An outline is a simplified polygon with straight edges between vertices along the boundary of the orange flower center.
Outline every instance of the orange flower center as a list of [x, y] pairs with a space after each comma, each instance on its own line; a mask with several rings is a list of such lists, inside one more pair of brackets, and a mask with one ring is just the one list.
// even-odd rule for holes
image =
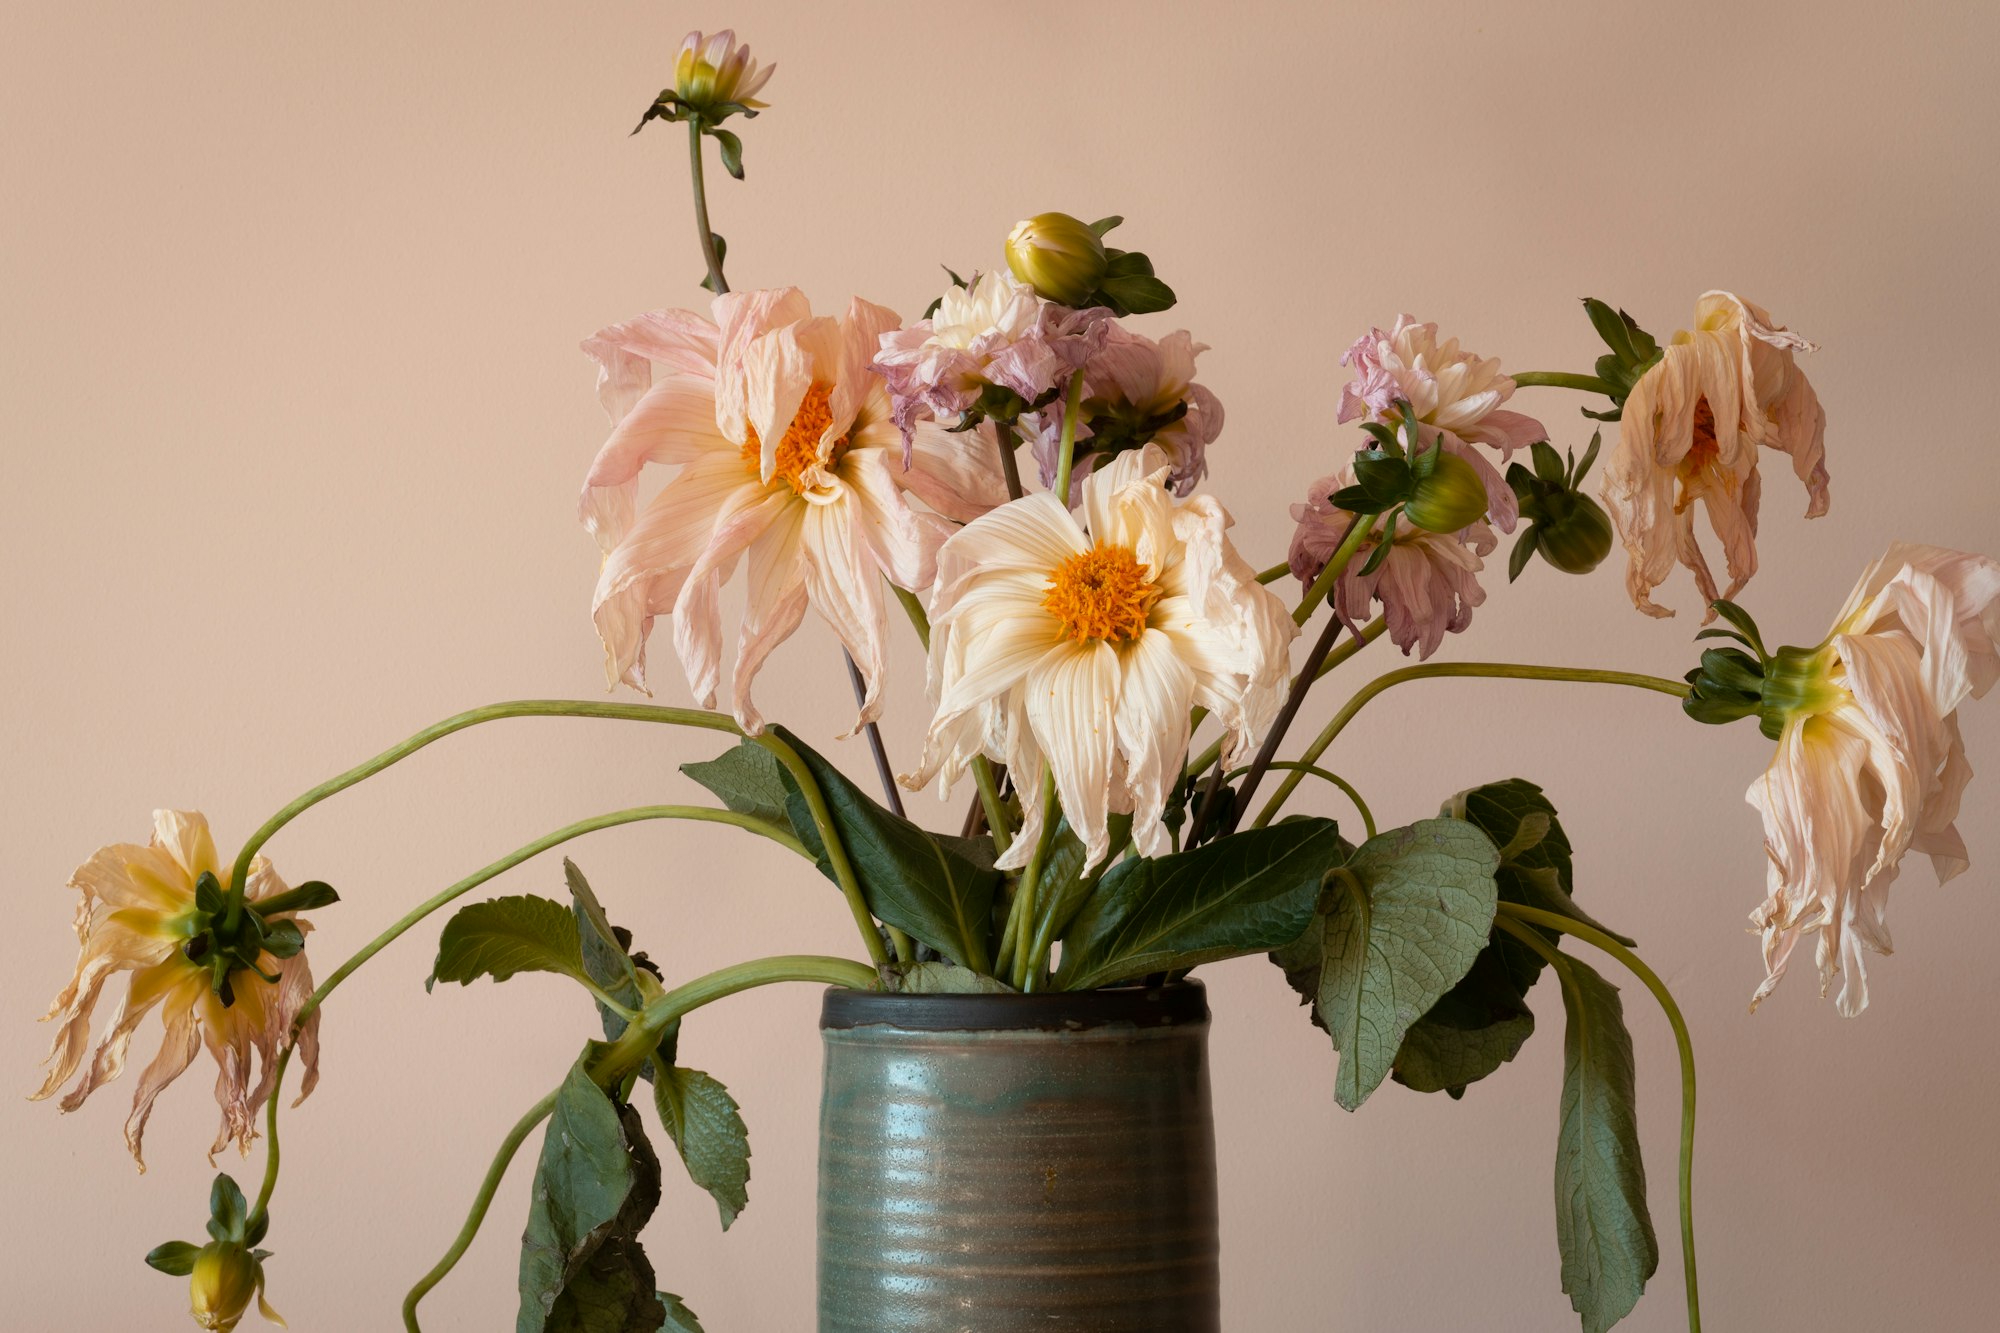
[[[775, 450], [774, 479], [783, 478], [795, 493], [803, 494], [807, 488], [803, 478], [807, 470], [818, 464], [821, 438], [831, 425], [830, 386], [814, 381], [800, 403], [790, 425]], [[741, 448], [741, 456], [753, 471], [760, 471], [762, 443], [754, 427], [746, 425], [746, 439]], [[826, 462], [831, 467], [848, 448], [848, 436], [843, 434], [835, 440]]]
[[1060, 624], [1064, 633], [1078, 641], [1097, 640], [1115, 643], [1137, 639], [1146, 628], [1149, 613], [1162, 594], [1149, 577], [1149, 568], [1138, 562], [1131, 548], [1100, 543], [1089, 550], [1071, 556], [1049, 575], [1049, 588], [1042, 605]]
[[1704, 481], [1719, 486], [1733, 497], [1737, 488], [1737, 480], [1733, 474], [1717, 467], [1719, 452], [1714, 413], [1707, 399], [1699, 398], [1694, 409], [1690, 449], [1676, 468], [1681, 490], [1675, 504], [1675, 512], [1682, 512], [1698, 498], [1697, 486]]

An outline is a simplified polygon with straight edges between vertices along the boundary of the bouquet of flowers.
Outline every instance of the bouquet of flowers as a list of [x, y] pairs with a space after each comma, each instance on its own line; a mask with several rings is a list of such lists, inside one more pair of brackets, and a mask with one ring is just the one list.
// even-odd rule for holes
[[[1956, 711], [2000, 677], [2000, 564], [1979, 555], [1899, 543], [1868, 567], [1818, 643], [1771, 647], [1740, 598], [1755, 573], [1764, 465], [1793, 473], [1812, 519], [1829, 507], [1823, 412], [1800, 363], [1814, 345], [1733, 292], [1699, 295], [1690, 326], [1661, 341], [1612, 303], [1583, 302], [1607, 350], [1588, 371], [1512, 373], [1409, 314], [1350, 347], [1323, 478], [1301, 480], [1284, 558], [1259, 569], [1204, 481], [1226, 420], [1190, 333], [1148, 327], [1176, 298], [1145, 253], [1115, 247], [1124, 219], [1032, 215], [913, 322], [863, 299], [821, 315], [796, 288], [732, 292], [703, 177], [709, 144], [734, 178], [771, 72], [728, 32], [687, 36], [668, 87], [639, 121], [685, 128], [708, 307], [643, 313], [585, 340], [612, 430], [584, 474], [579, 516], [604, 557], [590, 607], [612, 684], [649, 694], [648, 647], [663, 616], [693, 704], [524, 699], [450, 716], [289, 802], [225, 857], [199, 812], [159, 811], [149, 843], [104, 846], [76, 871], [78, 968], [48, 1011], [56, 1032], [41, 1092], [71, 1111], [122, 1072], [131, 1042], [156, 1015], [163, 1038], [139, 1075], [124, 1138], [136, 1161], [154, 1099], [208, 1050], [222, 1118], [211, 1152], [266, 1143], [255, 1199], [218, 1174], [204, 1239], [162, 1243], [146, 1262], [188, 1280], [197, 1324], [227, 1330], [264, 1294], [284, 1081], [312, 1092], [326, 1001], [374, 955], [444, 910], [432, 981], [470, 985], [550, 972], [588, 995], [601, 1028], [503, 1141], [461, 1233], [404, 1303], [405, 1324], [471, 1242], [512, 1156], [549, 1119], [521, 1259], [522, 1329], [698, 1329], [695, 1315], [658, 1285], [638, 1236], [661, 1194], [644, 1101], [726, 1228], [746, 1204], [749, 1148], [738, 1106], [715, 1076], [676, 1063], [679, 1026], [705, 1004], [782, 980], [897, 993], [1011, 996], [1165, 985], [1221, 958], [1268, 953], [1332, 1044], [1339, 1106], [1354, 1111], [1387, 1081], [1455, 1097], [1514, 1057], [1535, 1027], [1525, 996], [1548, 973], [1568, 1023], [1555, 1182], [1562, 1283], [1587, 1330], [1608, 1328], [1632, 1309], [1658, 1262], [1636, 1134], [1631, 1044], [1604, 960], [1632, 974], [1666, 1012], [1682, 1056], [1681, 1222], [1690, 1327], [1699, 1326], [1689, 1185], [1695, 1087], [1689, 1035], [1666, 988], [1573, 880], [1570, 837], [1540, 786], [1519, 776], [1441, 797], [1438, 812], [1387, 828], [1365, 801], [1359, 756], [1334, 750], [1346, 724], [1392, 686], [1448, 676], [1616, 686], [1670, 697], [1701, 724], [1755, 720], [1776, 750], [1746, 792], [1765, 824], [1767, 895], [1753, 910], [1771, 992], [1809, 936], [1821, 986], [1850, 1017], [1867, 1007], [1866, 956], [1887, 951], [1886, 892], [1913, 851], [1947, 880], [1968, 864], [1953, 823], [1970, 776]], [[525, 715], [600, 718], [709, 731], [721, 749], [681, 771], [712, 799], [620, 809], [546, 833], [416, 905], [316, 982], [310, 918], [340, 900], [327, 883], [285, 881], [263, 850], [288, 823], [326, 799], [464, 728]], [[857, 928], [848, 955], [764, 957], [690, 979], [664, 977], [571, 863], [565, 901], [529, 893], [462, 901], [515, 866], [594, 830], [662, 818], [726, 824], [790, 848], [841, 894]], [[1653, 599], [1685, 567], [1704, 621], [1686, 673], [1427, 659], [1483, 605], [1504, 538], [1507, 575], [1587, 576], [1621, 547], [1632, 605], [1650, 617], [1675, 614]], [[873, 793], [759, 705], [752, 686], [810, 611], [836, 638], [880, 789]], [[927, 651], [923, 753], [893, 766], [878, 729], [891, 633], [914, 633]], [[909, 819], [898, 787], [969, 794], [962, 824], [941, 832]], [[1583, 417], [1553, 429], [1510, 405], [1524, 387], [1579, 393]], [[1412, 661], [1356, 685], [1330, 680], [1384, 637]], [[1337, 788], [1351, 819], [1286, 812], [1305, 781]], [[745, 598], [725, 685], [722, 597], [732, 583]], [[1342, 700], [1309, 740], [1296, 726], [1316, 688]], [[90, 1029], [107, 986], [127, 985], [94, 1049]], [[1704, 515], [1722, 552], [1722, 584], [1696, 530]]]

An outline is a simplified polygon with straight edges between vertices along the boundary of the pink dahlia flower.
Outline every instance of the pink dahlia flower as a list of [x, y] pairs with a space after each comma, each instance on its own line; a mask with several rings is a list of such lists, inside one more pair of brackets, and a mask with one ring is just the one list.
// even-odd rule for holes
[[[720, 590], [742, 564], [748, 595], [738, 636], [730, 709], [746, 731], [762, 729], [750, 686], [769, 653], [798, 627], [809, 604], [831, 625], [860, 668], [866, 688], [857, 728], [879, 712], [886, 615], [879, 575], [911, 591], [929, 587], [938, 546], [952, 530], [944, 518], [970, 518], [1006, 498], [990, 438], [922, 425], [907, 469], [884, 380], [868, 368], [883, 334], [899, 323], [893, 311], [856, 299], [843, 319], [815, 316], [801, 292], [789, 288], [723, 295], [712, 302], [714, 321], [688, 311], [660, 311], [605, 329], [583, 345], [600, 364], [599, 394], [615, 425], [584, 480], [579, 514], [605, 555], [592, 606], [610, 679], [645, 690], [646, 643], [656, 616], [673, 615], [675, 646], [696, 699], [713, 707], [721, 669]], [[641, 509], [639, 478], [649, 463], [678, 469]]]
[[[1222, 431], [1225, 413], [1212, 391], [1193, 381], [1197, 356], [1209, 349], [1181, 329], [1156, 342], [1112, 321], [1106, 326], [1103, 345], [1087, 360], [1072, 474], [1072, 505], [1080, 498], [1082, 481], [1092, 470], [1118, 454], [1150, 444], [1157, 446], [1169, 469], [1169, 484], [1176, 496], [1186, 497], [1206, 474], [1206, 449]], [[1043, 485], [1053, 486], [1059, 458], [1064, 402], [1061, 396], [1038, 412], [1034, 445]]]
[[1356, 378], [1344, 387], [1336, 419], [1342, 423], [1362, 419], [1395, 426], [1401, 422], [1396, 400], [1406, 401], [1425, 430], [1419, 434], [1427, 443], [1436, 431], [1447, 450], [1467, 461], [1479, 474], [1488, 494], [1488, 516], [1504, 532], [1512, 532], [1518, 518], [1518, 502], [1500, 472], [1473, 444], [1498, 448], [1504, 462], [1516, 450], [1547, 438], [1546, 428], [1536, 419], [1501, 407], [1514, 391], [1514, 381], [1500, 373], [1500, 361], [1461, 351], [1456, 338], [1438, 343], [1436, 323], [1417, 323], [1411, 315], [1401, 314], [1390, 331], [1373, 328], [1343, 355], [1341, 364], [1352, 368]]

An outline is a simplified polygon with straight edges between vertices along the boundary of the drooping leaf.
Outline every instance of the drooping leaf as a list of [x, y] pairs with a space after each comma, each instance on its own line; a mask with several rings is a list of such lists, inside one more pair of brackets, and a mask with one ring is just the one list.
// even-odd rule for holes
[[587, 1073], [588, 1047], [558, 1091], [534, 1181], [520, 1261], [517, 1333], [653, 1333], [668, 1317], [639, 1236], [660, 1198], [660, 1167], [634, 1108], [616, 1104]]
[[664, 1308], [665, 1318], [661, 1333], [703, 1333], [700, 1323], [678, 1296], [665, 1292], [659, 1292], [658, 1297]]
[[791, 825], [787, 812], [789, 786], [784, 769], [775, 756], [761, 745], [745, 740], [712, 760], [681, 764], [681, 772], [711, 792], [734, 812], [756, 816], [786, 828]]
[[1645, 1177], [1636, 1124], [1635, 1069], [1630, 1035], [1624, 1024], [1618, 990], [1588, 966], [1565, 955], [1558, 967], [1566, 1014], [1565, 1063], [1555, 1177], [1557, 1228], [1563, 1287], [1581, 1317], [1584, 1333], [1604, 1333], [1633, 1309], [1658, 1265], [1658, 1247], [1645, 1200]]
[[225, 1173], [219, 1173], [211, 1185], [211, 1217], [206, 1229], [213, 1240], [220, 1241], [251, 1242], [247, 1230], [249, 1207], [246, 1197], [232, 1177]]
[[742, 159], [742, 146], [740, 138], [731, 131], [720, 129], [708, 131], [717, 141], [723, 166], [734, 179], [744, 180], [744, 169]]
[[192, 1272], [195, 1262], [201, 1251], [201, 1247], [185, 1241], [169, 1241], [153, 1248], [145, 1257], [144, 1263], [160, 1272], [175, 1276], [188, 1276]]
[[1013, 987], [995, 978], [947, 962], [931, 961], [887, 971], [891, 992], [905, 994], [1015, 994]]
[[1445, 1091], [1455, 1098], [1462, 1096], [1468, 1085], [1489, 1075], [1516, 1055], [1534, 1029], [1534, 1017], [1491, 944], [1482, 949], [1469, 972], [1408, 1029], [1391, 1071], [1396, 1082], [1419, 1092]]
[[[642, 955], [630, 953], [631, 935], [611, 922], [579, 868], [565, 857], [565, 874], [577, 923], [585, 972], [598, 988], [629, 1009], [638, 1010], [646, 999], [637, 974], [642, 968], [657, 977], [657, 968]], [[616, 1041], [628, 1027], [626, 1018], [593, 995], [606, 1041]], [[661, 1041], [659, 1060], [670, 1065], [674, 1057], [679, 1025], [676, 1020]], [[649, 1082], [655, 1077], [655, 1061], [649, 1059], [639, 1072]]]
[[722, 1083], [703, 1072], [677, 1066], [653, 1082], [656, 1110], [679, 1150], [692, 1182], [710, 1193], [719, 1207], [722, 1227], [726, 1231], [747, 1204], [747, 1184], [750, 1172], [747, 1132], [737, 1104]]
[[[994, 896], [1003, 878], [1000, 872], [976, 859], [981, 844], [934, 834], [878, 804], [829, 762], [782, 727], [773, 726], [772, 732], [797, 751], [819, 786], [869, 908], [883, 923], [900, 928], [952, 961], [984, 973], [992, 969], [986, 945]], [[786, 774], [785, 783], [790, 824], [830, 880], [835, 875], [803, 796]]]
[[444, 927], [430, 984], [443, 980], [468, 984], [484, 975], [501, 982], [520, 972], [537, 971], [563, 974], [587, 983], [576, 918], [558, 902], [532, 895], [516, 895], [473, 904], [459, 910]]
[[1206, 962], [1279, 948], [1298, 938], [1312, 918], [1326, 872], [1341, 863], [1341, 847], [1336, 823], [1323, 819], [1308, 819], [1242, 832], [1191, 851], [1155, 858], [1130, 858], [1106, 872], [1067, 928], [1055, 984], [1061, 990], [1087, 990], [1156, 972], [1181, 970]]
[[[1344, 1109], [1355, 1110], [1388, 1075], [1410, 1027], [1467, 974], [1487, 941], [1498, 899], [1494, 879], [1499, 857], [1486, 835], [1462, 820], [1439, 818], [1384, 832], [1365, 843], [1329, 882], [1318, 927], [1322, 954], [1315, 998], [1317, 1014], [1340, 1055], [1335, 1098]], [[1296, 960], [1304, 944], [1287, 951]]]

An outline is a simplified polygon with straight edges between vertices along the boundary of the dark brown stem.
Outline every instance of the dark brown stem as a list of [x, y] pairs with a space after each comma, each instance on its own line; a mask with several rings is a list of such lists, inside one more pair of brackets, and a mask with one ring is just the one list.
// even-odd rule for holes
[[[1344, 625], [1337, 614], [1329, 613], [1328, 621], [1295, 679], [1280, 713], [1267, 733], [1246, 773], [1220, 835], [1225, 836], [1234, 831], [1250, 798], [1276, 755], [1277, 750], [1312, 684], [1316, 681], [1321, 666], [1338, 641]], [[1217, 765], [1217, 775], [1219, 779], [1222, 765]]]

